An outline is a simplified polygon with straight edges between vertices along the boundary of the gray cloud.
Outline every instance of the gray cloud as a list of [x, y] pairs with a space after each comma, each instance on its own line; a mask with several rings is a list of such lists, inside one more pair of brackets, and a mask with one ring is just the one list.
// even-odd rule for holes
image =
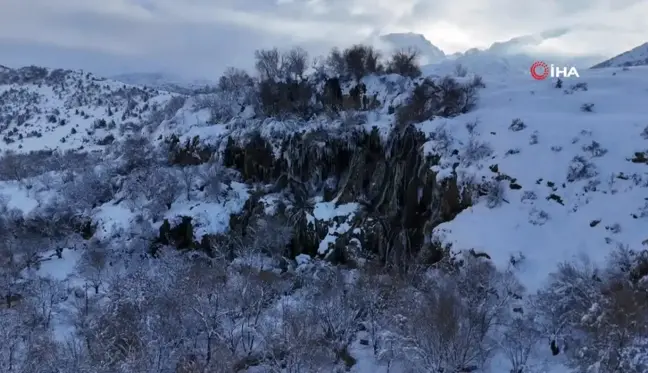
[[565, 29], [570, 31], [538, 46], [538, 50], [577, 55], [598, 54], [613, 55], [646, 41], [642, 39], [648, 35], [648, 3], [644, 0], [549, 0], [541, 2], [524, 0], [147, 0], [4, 0], [0, 14], [0, 64], [14, 65], [37, 64], [88, 69], [103, 74], [133, 71], [169, 71], [191, 76], [215, 77], [227, 66], [251, 67], [253, 50], [275, 46], [282, 48], [297, 44], [304, 46], [315, 54], [321, 54], [334, 45], [344, 46], [382, 32], [409, 31], [422, 33], [434, 44], [450, 53], [474, 47], [486, 47], [494, 42], [555, 29]]

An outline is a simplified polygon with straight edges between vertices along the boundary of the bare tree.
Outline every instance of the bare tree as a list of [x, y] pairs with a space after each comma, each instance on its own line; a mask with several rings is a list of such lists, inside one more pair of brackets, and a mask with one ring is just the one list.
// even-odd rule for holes
[[357, 81], [358, 81], [363, 77], [372, 74], [383, 72], [383, 67], [380, 63], [380, 54], [377, 50], [370, 46], [362, 45], [355, 45], [344, 50], [343, 54], [347, 73]]
[[145, 170], [138, 170], [129, 175], [122, 188], [126, 195], [127, 201], [131, 204], [131, 208], [137, 208], [144, 207], [151, 213], [152, 217], [156, 220], [160, 218], [164, 211], [167, 211], [181, 192], [181, 186], [177, 175], [165, 168], [156, 168]]
[[500, 347], [502, 351], [508, 360], [511, 366], [510, 373], [529, 373], [531, 367], [529, 366], [530, 360], [537, 348], [541, 340], [541, 334], [534, 319], [528, 315], [512, 318], [504, 327], [500, 338], [498, 338]]
[[415, 282], [416, 286], [413, 291], [405, 292], [400, 304], [392, 311], [395, 316], [392, 328], [396, 326], [386, 337], [386, 342], [395, 344], [395, 350], [400, 352], [400, 358], [410, 366], [413, 372], [424, 373], [431, 373], [439, 371], [457, 371], [475, 369], [481, 369], [488, 361], [496, 349], [493, 332], [495, 327], [509, 317], [507, 311], [515, 298], [517, 283], [510, 273], [499, 272], [489, 263], [476, 258], [467, 260], [464, 267], [453, 270], [447, 274], [437, 273], [433, 278], [426, 274]]
[[22, 328], [19, 313], [15, 310], [0, 308], [0, 336], [3, 342], [0, 346], [0, 369], [4, 372], [12, 373], [19, 372], [23, 361], [22, 346], [25, 331]]
[[18, 181], [20, 181], [27, 177], [29, 173], [29, 165], [27, 162], [27, 158], [11, 150], [6, 150], [0, 159], [0, 179]]
[[197, 337], [204, 338], [201, 344], [205, 348], [202, 354], [205, 365], [210, 365], [215, 357], [214, 352], [218, 352], [219, 358], [223, 357], [222, 350], [229, 350], [229, 355], [227, 360], [220, 360], [221, 364], [227, 361], [231, 363], [235, 358], [235, 354], [239, 344], [239, 340], [232, 332], [232, 324], [226, 325], [227, 322], [231, 320], [233, 310], [225, 302], [224, 295], [216, 292], [205, 296], [200, 296], [196, 297], [192, 310], [193, 314], [196, 319], [196, 325]]
[[77, 175], [73, 175], [73, 179], [62, 186], [62, 192], [63, 196], [68, 203], [75, 207], [75, 209], [81, 212], [85, 212], [111, 200], [114, 196], [115, 190], [112, 184], [112, 178], [108, 170], [98, 167], [84, 171]]
[[106, 274], [108, 258], [104, 247], [98, 242], [91, 242], [90, 246], [83, 252], [81, 260], [79, 262], [79, 271], [87, 280], [94, 290], [94, 294], [98, 295]]
[[340, 77], [344, 78], [348, 75], [346, 63], [343, 52], [336, 48], [333, 48], [326, 59], [325, 64], [331, 75]]
[[348, 346], [353, 336], [357, 331], [361, 320], [360, 315], [361, 305], [359, 299], [355, 297], [346, 283], [343, 274], [337, 269], [331, 269], [311, 285], [311, 297], [307, 307], [312, 314], [317, 326], [328, 342], [338, 358], [342, 358], [347, 352]]
[[455, 65], [455, 75], [458, 77], [464, 77], [467, 75], [468, 71], [462, 64], [459, 63]]
[[648, 356], [645, 352], [648, 345], [645, 336], [648, 332], [648, 314], [644, 311], [648, 307], [647, 286], [632, 276], [640, 262], [641, 255], [636, 255], [632, 251], [621, 248], [611, 256], [606, 268], [602, 270], [598, 268], [585, 258], [579, 263], [566, 263], [561, 265], [547, 288], [542, 290], [537, 297], [537, 308], [541, 313], [545, 322], [541, 324], [551, 339], [551, 347], [555, 355], [564, 351], [573, 367], [585, 371], [593, 371], [597, 373], [641, 372], [648, 368]]
[[270, 372], [275, 373], [330, 372], [336, 356], [334, 352], [324, 342], [321, 332], [312, 326], [317, 320], [313, 319], [314, 315], [302, 306], [292, 304], [283, 300], [272, 314], [272, 318], [266, 323], [262, 329], [263, 340]]
[[214, 199], [218, 201], [223, 195], [223, 184], [228, 181], [226, 174], [227, 171], [217, 159], [213, 159], [199, 171], [199, 177], [201, 184], [201, 189], [203, 190], [206, 197]]
[[200, 100], [206, 103], [202, 105], [210, 108], [213, 120], [217, 121], [224, 120], [228, 120], [243, 112], [246, 106], [255, 104], [256, 89], [254, 80], [245, 70], [234, 68], [228, 68], [224, 74], [219, 80], [216, 94], [201, 96]]
[[275, 49], [263, 50], [259, 50], [255, 51], [255, 67], [262, 80], [273, 80], [280, 79], [283, 74], [281, 62], [281, 55], [278, 49], [274, 48]]
[[389, 322], [388, 312], [392, 307], [398, 293], [401, 289], [402, 284], [394, 275], [393, 277], [381, 271], [381, 269], [372, 265], [365, 268], [354, 287], [353, 296], [359, 299], [361, 307], [365, 316], [364, 319], [374, 355], [378, 356], [381, 349], [381, 332], [385, 324]]
[[20, 259], [18, 252], [19, 247], [15, 246], [16, 242], [11, 242], [14, 240], [9, 239], [0, 248], [0, 295], [4, 298], [4, 302], [7, 308], [13, 307], [18, 300], [22, 298], [21, 291], [24, 287], [25, 283], [21, 280], [22, 278], [21, 273], [24, 268], [24, 264]]
[[283, 69], [288, 77], [294, 80], [303, 80], [305, 72], [308, 67], [308, 53], [303, 49], [299, 47], [296, 47], [284, 53], [282, 57], [282, 61]]
[[545, 321], [541, 324], [543, 335], [549, 339], [549, 343], [554, 354], [560, 353], [562, 346], [576, 344], [574, 339], [576, 335], [572, 332], [573, 328], [579, 324], [582, 317], [598, 300], [597, 283], [599, 276], [599, 271], [587, 257], [581, 257], [578, 262], [561, 264], [556, 272], [551, 275], [551, 283], [545, 288], [539, 291], [534, 300], [535, 307]]
[[65, 300], [67, 295], [65, 287], [61, 281], [51, 278], [43, 277], [35, 280], [30, 288], [30, 292], [34, 295], [30, 298], [34, 305], [37, 318], [42, 323], [43, 327], [48, 328], [51, 326], [52, 318], [57, 311], [60, 304]]
[[196, 182], [199, 175], [199, 169], [194, 166], [186, 166], [178, 168], [180, 175], [182, 184], [184, 188], [185, 196], [188, 201], [191, 201], [194, 187]]
[[160, 152], [151, 142], [149, 138], [139, 135], [135, 135], [129, 137], [122, 142], [116, 144], [116, 150], [120, 163], [120, 173], [127, 174], [135, 170], [142, 169], [147, 169], [160, 162], [161, 158]]

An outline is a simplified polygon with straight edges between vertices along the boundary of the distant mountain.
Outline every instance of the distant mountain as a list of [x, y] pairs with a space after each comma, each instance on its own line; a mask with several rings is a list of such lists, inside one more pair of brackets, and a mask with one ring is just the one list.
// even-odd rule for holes
[[422, 35], [414, 33], [390, 33], [379, 37], [380, 42], [387, 45], [391, 52], [392, 51], [400, 49], [415, 48], [419, 53], [423, 64], [429, 64], [441, 61], [446, 58], [446, 54], [439, 48], [433, 44]]
[[557, 28], [533, 34], [516, 37], [508, 40], [495, 42], [486, 49], [472, 48], [463, 52], [446, 54], [422, 35], [413, 33], [398, 33], [382, 35], [379, 39], [382, 43], [398, 48], [414, 47], [421, 52], [423, 69], [424, 73], [439, 75], [452, 74], [458, 71], [457, 65], [461, 65], [469, 71], [480, 75], [527, 74], [530, 65], [537, 60], [550, 60], [555, 63], [562, 63], [584, 68], [591, 65], [593, 60], [589, 58], [568, 58], [542, 53], [536, 53], [534, 50], [545, 41], [561, 37], [571, 32], [566, 28]]
[[591, 67], [592, 68], [623, 67], [637, 66], [641, 66], [648, 65], [648, 42], [647, 42], [632, 49]]
[[160, 90], [184, 94], [189, 94], [198, 90], [203, 90], [208, 86], [214, 85], [213, 82], [206, 80], [189, 80], [172, 74], [157, 72], [144, 72], [140, 73], [127, 73], [111, 76], [110, 79], [129, 84], [143, 86]]
[[485, 49], [472, 48], [462, 53], [454, 53], [434, 63], [423, 67], [424, 73], [439, 75], [452, 74], [459, 71], [458, 64], [464, 67], [468, 72], [483, 75], [506, 75], [510, 74], [517, 75], [528, 74], [529, 68], [534, 61], [543, 60], [585, 68], [591, 65], [593, 60], [589, 57], [580, 57], [574, 58], [555, 55], [537, 51], [537, 47], [548, 40], [558, 38], [570, 32], [568, 28], [558, 28], [534, 34], [519, 36], [508, 40], [495, 42]]
[[500, 42], [495, 42], [487, 49], [484, 52], [502, 55], [527, 54], [530, 47], [537, 46], [547, 40], [560, 37], [568, 33], [570, 29], [562, 28], [557, 29], [548, 30], [535, 34], [526, 35], [518, 37], [515, 37], [506, 41]]

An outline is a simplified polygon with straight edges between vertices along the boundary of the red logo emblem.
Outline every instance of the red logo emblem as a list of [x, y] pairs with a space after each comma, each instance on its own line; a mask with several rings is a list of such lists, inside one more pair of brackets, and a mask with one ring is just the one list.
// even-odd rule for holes
[[549, 66], [545, 63], [541, 61], [536, 61], [531, 65], [530, 70], [531, 76], [536, 80], [543, 80], [545, 79], [549, 76], [550, 72]]

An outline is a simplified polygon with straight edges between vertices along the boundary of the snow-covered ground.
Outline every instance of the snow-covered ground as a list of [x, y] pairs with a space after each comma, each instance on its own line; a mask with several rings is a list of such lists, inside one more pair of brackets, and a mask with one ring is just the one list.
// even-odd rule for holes
[[[484, 76], [485, 88], [481, 90], [478, 106], [469, 113], [452, 118], [439, 118], [418, 124], [418, 128], [435, 139], [426, 144], [425, 150], [441, 157], [436, 169], [440, 179], [456, 172], [463, 185], [489, 183], [499, 191], [497, 199], [481, 198], [453, 219], [437, 227], [429, 234], [457, 253], [472, 249], [488, 254], [497, 266], [506, 269], [515, 258], [518, 278], [531, 293], [542, 288], [559, 263], [585, 255], [597, 262], [603, 261], [613, 249], [623, 244], [639, 250], [647, 241], [646, 222], [648, 212], [648, 67], [634, 67], [629, 69], [602, 69], [581, 71], [581, 78], [565, 79], [559, 89], [552, 80], [536, 81], [529, 76], [498, 74]], [[233, 182], [223, 199], [215, 201], [178, 197], [162, 217], [171, 221], [180, 216], [191, 216], [195, 223], [194, 238], [199, 239], [202, 235], [222, 233], [228, 229], [230, 216], [241, 211], [251, 193], [244, 184]], [[176, 132], [184, 139], [199, 136], [202, 140], [217, 141], [232, 132], [224, 124], [208, 124], [209, 113], [193, 110], [188, 103], [154, 129], [154, 138]], [[49, 128], [44, 114], [33, 121], [34, 126], [48, 135], [4, 144], [0, 148], [24, 151], [59, 148], [71, 150], [89, 142], [81, 136], [70, 136], [68, 127]], [[113, 239], [128, 228], [138, 212], [123, 202], [111, 201], [92, 208], [93, 222], [98, 223], [97, 238]], [[84, 282], [78, 271], [79, 251], [69, 248], [60, 253], [47, 252], [37, 274], [64, 281], [71, 287], [82, 288]], [[328, 233], [319, 246], [319, 254], [325, 254], [336, 233], [345, 233], [359, 204], [326, 202], [314, 200], [314, 211], [306, 218], [311, 222], [348, 216], [342, 223], [330, 224]], [[49, 194], [10, 180], [0, 183], [0, 195], [5, 195], [7, 206], [28, 214]], [[365, 337], [359, 334], [349, 350], [357, 361], [351, 371], [357, 373], [399, 373], [399, 365], [388, 367], [376, 361], [370, 347], [358, 342]], [[385, 105], [368, 117], [367, 127], [376, 126], [384, 130], [391, 124], [387, 106], [399, 102], [403, 97], [372, 88], [384, 84], [373, 80], [369, 86]], [[57, 119], [70, 119], [69, 124], [80, 131], [93, 130], [96, 118], [105, 116], [105, 107], [98, 105], [74, 106], [88, 113], [88, 118], [67, 113]], [[48, 86], [36, 86], [26, 87], [41, 98], [48, 113], [65, 106], [65, 101]], [[63, 340], [73, 330], [64, 320], [68, 308], [62, 307], [54, 325], [58, 339]], [[566, 372], [558, 361], [540, 354], [535, 361], [543, 372]], [[157, 91], [149, 100], [163, 106], [173, 95]], [[506, 363], [494, 359], [492, 373], [508, 373]], [[0, 86], [0, 93], [18, 88], [13, 85]], [[301, 255], [297, 262], [306, 265], [310, 258]], [[153, 229], [158, 229], [162, 221], [150, 222]], [[120, 89], [115, 83], [109, 83], [109, 89]], [[18, 127], [12, 120], [6, 130]], [[137, 100], [136, 107], [142, 109], [145, 103]], [[266, 131], [271, 131], [271, 123], [264, 123]], [[122, 107], [114, 116], [125, 115]]]
[[[421, 128], [430, 132], [447, 131], [457, 143], [484, 142], [492, 148], [492, 154], [472, 163], [450, 156], [441, 161], [448, 166], [458, 160], [466, 177], [479, 179], [496, 175], [489, 166], [497, 166], [497, 172], [513, 177], [517, 186], [511, 187], [512, 182], [504, 181], [505, 202], [493, 209], [482, 202], [460, 213], [455, 219], [436, 228], [435, 234], [455, 249], [473, 249], [488, 253], [499, 265], [506, 266], [511, 256], [524, 255], [525, 260], [519, 277], [531, 291], [540, 287], [558, 263], [585, 254], [596, 260], [603, 260], [619, 243], [639, 250], [648, 236], [646, 229], [646, 201], [648, 197], [648, 169], [645, 162], [632, 163], [635, 153], [648, 151], [648, 67], [636, 67], [629, 71], [618, 69], [589, 70], [582, 73], [580, 78], [565, 78], [561, 89], [555, 88], [555, 81], [536, 81], [529, 77], [515, 77], [499, 81], [485, 80], [487, 86], [481, 93], [479, 107], [472, 112], [452, 119], [440, 119], [421, 124]], [[472, 140], [466, 125], [476, 123]], [[515, 118], [524, 123], [516, 128], [510, 127]], [[587, 90], [573, 88], [582, 83], [587, 84]], [[586, 104], [593, 104], [590, 112], [581, 108]]]
[[126, 133], [136, 132], [150, 121], [165, 115], [164, 110], [169, 101], [178, 95], [147, 88], [138, 87], [98, 77], [81, 71], [61, 70], [47, 70], [37, 67], [27, 67], [0, 73], [0, 131], [2, 135], [0, 151], [12, 150], [22, 152], [55, 149], [65, 150], [82, 148], [88, 150], [97, 149], [102, 142], [106, 144]]

